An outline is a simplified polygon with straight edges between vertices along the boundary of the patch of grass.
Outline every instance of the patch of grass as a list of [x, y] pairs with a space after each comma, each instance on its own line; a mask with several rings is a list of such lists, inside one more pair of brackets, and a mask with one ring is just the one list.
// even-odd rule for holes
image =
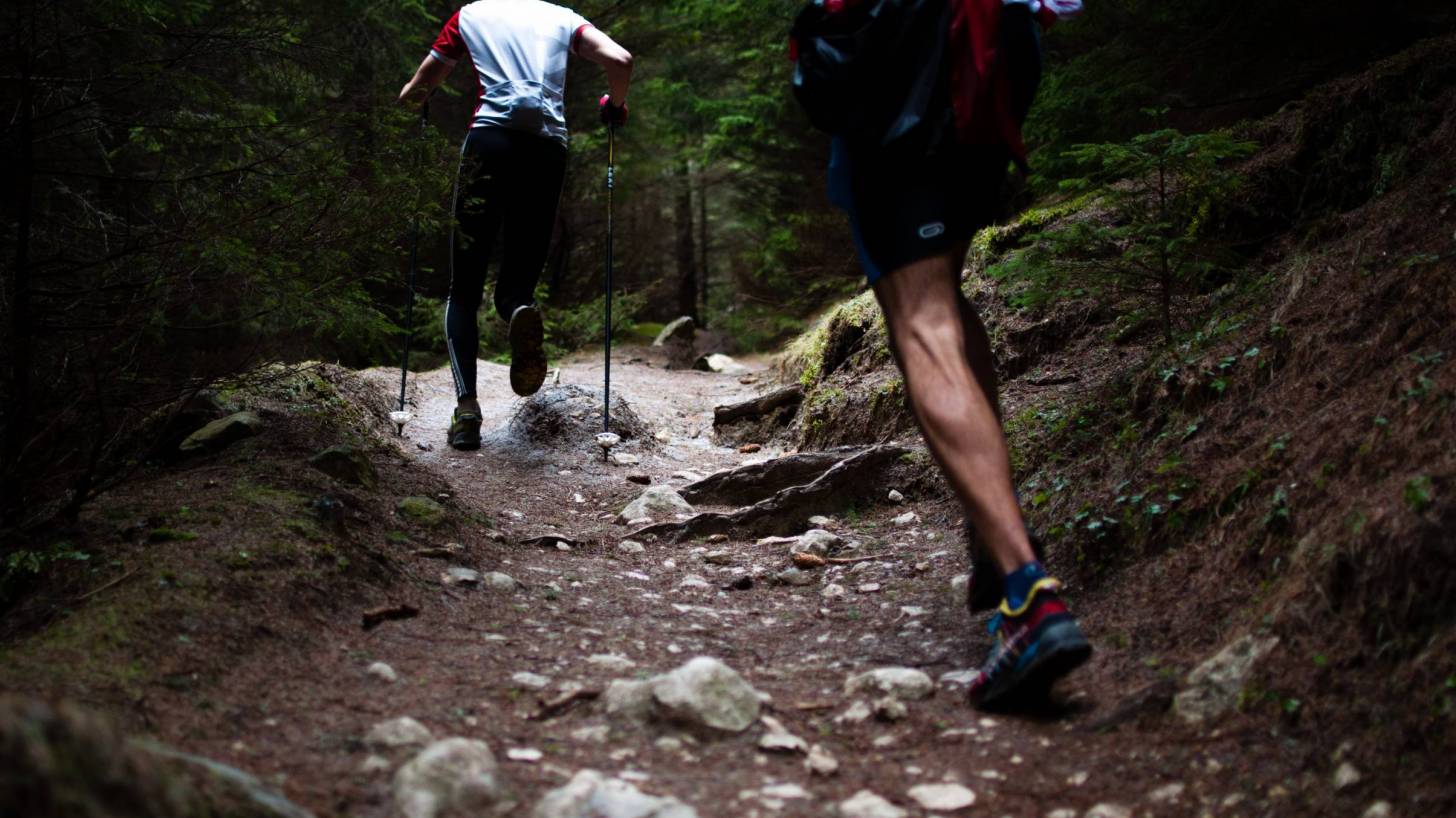
[[1428, 475], [1420, 475], [1406, 482], [1403, 492], [1403, 498], [1407, 506], [1415, 513], [1420, 514], [1429, 508], [1434, 502], [1436, 491], [1434, 483]]

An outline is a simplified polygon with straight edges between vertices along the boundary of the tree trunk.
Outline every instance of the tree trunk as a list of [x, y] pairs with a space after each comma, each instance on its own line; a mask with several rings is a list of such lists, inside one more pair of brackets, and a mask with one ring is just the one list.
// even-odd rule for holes
[[675, 196], [676, 255], [679, 281], [677, 304], [679, 316], [692, 316], [696, 322], [700, 316], [697, 307], [698, 291], [696, 257], [693, 226], [693, 209], [690, 165], [684, 161], [679, 167]]
[[700, 287], [700, 309], [698, 319], [698, 327], [707, 328], [710, 278], [709, 271], [709, 255], [708, 212], [707, 197], [708, 187], [705, 175], [700, 175], [698, 190], [699, 267]]
[[34, 7], [31, 3], [28, 37], [31, 46], [22, 60], [21, 97], [16, 134], [17, 142], [15, 198], [17, 225], [14, 268], [7, 296], [9, 359], [9, 396], [3, 409], [4, 425], [3, 455], [0, 460], [0, 526], [9, 527], [18, 524], [23, 511], [26, 491], [22, 463], [24, 448], [29, 435], [31, 392], [31, 302], [29, 256], [33, 215], [34, 156], [32, 59], [35, 20]]

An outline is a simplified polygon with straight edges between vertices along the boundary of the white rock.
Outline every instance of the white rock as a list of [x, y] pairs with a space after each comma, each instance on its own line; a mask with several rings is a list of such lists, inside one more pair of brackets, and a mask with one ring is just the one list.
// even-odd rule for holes
[[828, 583], [821, 591], [821, 595], [825, 600], [841, 598], [846, 596], [848, 592], [843, 586], [836, 583]]
[[484, 583], [487, 588], [495, 591], [512, 592], [517, 590], [523, 586], [514, 578], [502, 572], [490, 572], [484, 576]]
[[1066, 783], [1072, 787], [1081, 787], [1089, 780], [1089, 773], [1085, 771], [1077, 771], [1071, 775], [1066, 779]]
[[839, 811], [841, 818], [905, 818], [908, 814], [906, 810], [896, 806], [878, 795], [868, 790], [861, 790], [839, 804]]
[[808, 753], [808, 746], [805, 740], [789, 732], [783, 724], [771, 716], [765, 715], [760, 718], [766, 729], [764, 735], [759, 738], [758, 745], [759, 749], [769, 752], [794, 753]]
[[769, 798], [791, 800], [812, 799], [812, 794], [800, 785], [791, 783], [766, 786], [761, 791], [762, 796]]
[[619, 466], [627, 466], [638, 465], [640, 461], [639, 457], [635, 455], [627, 453], [613, 453], [610, 457], [611, 462]]
[[892, 521], [895, 526], [905, 526], [912, 525], [920, 520], [918, 516], [914, 511], [908, 511], [895, 517]]
[[544, 676], [530, 672], [523, 671], [515, 673], [511, 676], [511, 680], [517, 687], [532, 690], [540, 690], [545, 688], [550, 685], [551, 681], [549, 677]]
[[1244, 690], [1247, 678], [1258, 660], [1270, 652], [1280, 642], [1278, 637], [1257, 638], [1251, 635], [1246, 635], [1232, 643], [1190, 672], [1186, 680], [1187, 688], [1174, 697], [1174, 711], [1188, 723], [1199, 723], [1219, 716], [1236, 706]]
[[606, 725], [591, 725], [572, 730], [570, 735], [573, 740], [584, 743], [605, 744], [610, 740], [610, 728]]
[[548, 792], [536, 806], [532, 813], [533, 818], [697, 818], [696, 811], [675, 798], [651, 796], [643, 793], [625, 781], [606, 778], [595, 770], [581, 770], [564, 786]]
[[703, 555], [703, 561], [709, 564], [723, 566], [732, 565], [735, 561], [734, 552], [726, 550], [716, 550], [708, 552]]
[[696, 657], [678, 668], [651, 680], [654, 713], [669, 720], [725, 732], [743, 732], [758, 719], [761, 703], [760, 694], [734, 670], [716, 659], [709, 657]]
[[961, 785], [953, 783], [943, 783], [939, 784], [922, 784], [908, 789], [908, 795], [924, 809], [934, 812], [951, 812], [967, 808], [975, 803], [977, 797], [973, 791]]
[[479, 584], [481, 580], [481, 573], [472, 569], [461, 567], [450, 567], [441, 576], [441, 582], [448, 586], [474, 586]]
[[1165, 804], [1177, 802], [1186, 790], [1186, 785], [1180, 782], [1169, 784], [1155, 789], [1148, 794], [1147, 799], [1150, 803], [1159, 804]]
[[704, 479], [703, 475], [689, 470], [683, 470], [672, 473], [672, 477], [691, 483], [699, 482]]
[[1352, 764], [1347, 761], [1340, 764], [1333, 777], [1333, 785], [1336, 791], [1342, 791], [1358, 785], [1362, 781], [1363, 777], [1359, 770]]
[[619, 519], [631, 521], [640, 518], [658, 516], [670, 518], [678, 514], [692, 514], [694, 509], [674, 488], [664, 485], [650, 486], [636, 499], [626, 506], [620, 514]]
[[535, 763], [540, 761], [544, 756], [541, 750], [533, 748], [512, 748], [507, 750], [507, 758], [510, 760], [525, 763]]
[[617, 654], [594, 654], [585, 659], [588, 663], [612, 672], [624, 673], [635, 667], [636, 663], [627, 657]]
[[898, 721], [908, 717], [908, 708], [901, 700], [893, 696], [887, 696], [873, 703], [873, 709], [876, 717], [883, 721]]
[[368, 666], [366, 673], [371, 676], [390, 683], [397, 681], [398, 676], [395, 670], [387, 664], [382, 662], [374, 662]]
[[823, 557], [827, 557], [842, 546], [842, 538], [824, 529], [811, 529], [798, 537], [792, 539], [790, 546], [791, 553], [808, 553]]
[[805, 762], [805, 766], [811, 773], [823, 776], [833, 776], [838, 772], [839, 763], [834, 756], [820, 745], [816, 744], [810, 747]]
[[517, 806], [485, 742], [462, 738], [449, 738], [431, 745], [400, 769], [394, 777], [394, 792], [396, 807], [407, 818], [435, 818], [439, 816], [504, 816]]
[[434, 740], [430, 730], [413, 718], [401, 717], [375, 724], [366, 735], [365, 741], [369, 746], [386, 747], [423, 746]]
[[1078, 818], [1078, 812], [1072, 808], [1059, 808], [1049, 811], [1044, 818]]
[[645, 552], [645, 546], [639, 542], [631, 540], [624, 540], [619, 542], [617, 547], [620, 552], [631, 554], [639, 554]]
[[1371, 803], [1362, 814], [1362, 818], [1390, 818], [1393, 814], [1393, 810], [1392, 806], [1389, 802], [1381, 800]]
[[835, 723], [846, 724], [855, 724], [863, 722], [870, 718], [873, 714], [869, 704], [862, 700], [856, 700], [844, 712], [834, 718]]
[[900, 491], [892, 489], [888, 494], [887, 499], [894, 504], [900, 504], [905, 501], [905, 497]]
[[1124, 806], [1112, 803], [1102, 803], [1094, 806], [1084, 813], [1084, 818], [1132, 818], [1133, 814], [1132, 810]]
[[623, 679], [610, 681], [603, 694], [606, 712], [609, 717], [632, 722], [644, 722], [649, 718], [652, 708], [652, 686], [650, 681], [643, 681]]
[[358, 769], [359, 773], [366, 775], [373, 775], [388, 771], [392, 766], [389, 760], [381, 756], [377, 755], [371, 754], [362, 761]]
[[792, 586], [806, 586], [816, 583], [816, 576], [811, 572], [802, 570], [796, 567], [791, 566], [774, 574], [774, 581], [780, 584]]
[[862, 583], [855, 588], [858, 593], [865, 594], [876, 593], [880, 591], [882, 587], [880, 583], [872, 583]]
[[827, 528], [835, 523], [832, 518], [822, 515], [814, 515], [807, 519], [808, 524], [816, 528]]
[[969, 603], [969, 592], [970, 574], [961, 574], [955, 576], [950, 580], [949, 587], [951, 599], [951, 608], [958, 611], [967, 608]]
[[749, 368], [737, 362], [730, 356], [718, 352], [701, 357], [699, 368], [706, 367], [708, 371], [735, 376], [749, 373]]
[[703, 578], [696, 575], [689, 575], [680, 582], [678, 587], [693, 590], [712, 590], [714, 586]]
[[852, 696], [861, 693], [889, 695], [904, 700], [919, 700], [930, 696], [934, 690], [934, 684], [928, 675], [916, 669], [897, 667], [889, 667], [875, 669], [850, 676], [846, 681], [844, 687], [846, 695]]

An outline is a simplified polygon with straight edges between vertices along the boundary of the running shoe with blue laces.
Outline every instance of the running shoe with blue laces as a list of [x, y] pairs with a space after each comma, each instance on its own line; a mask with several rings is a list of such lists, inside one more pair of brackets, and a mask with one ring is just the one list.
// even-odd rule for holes
[[1013, 610], [1005, 600], [989, 622], [988, 629], [997, 642], [969, 691], [970, 702], [983, 709], [994, 709], [1045, 699], [1053, 684], [1087, 660], [1092, 650], [1075, 619], [1060, 598], [1061, 582], [1046, 576], [1036, 582], [1021, 605]]

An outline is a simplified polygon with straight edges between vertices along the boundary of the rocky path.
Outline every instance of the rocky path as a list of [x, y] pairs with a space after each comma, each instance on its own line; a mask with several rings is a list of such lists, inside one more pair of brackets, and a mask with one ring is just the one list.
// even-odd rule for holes
[[[614, 388], [642, 423], [642, 433], [616, 450], [624, 464], [605, 461], [590, 439], [600, 421], [591, 393], [600, 388], [600, 361], [569, 362], [548, 392], [558, 404], [545, 432], [533, 437], [501, 366], [482, 364], [486, 440], [480, 453], [459, 453], [442, 445], [453, 397], [447, 370], [420, 376], [414, 386], [419, 416], [399, 445], [448, 479], [446, 506], [493, 521], [445, 561], [418, 559], [408, 597], [422, 615], [361, 634], [354, 620], [323, 623], [333, 645], [307, 665], [251, 659], [232, 682], [254, 694], [245, 724], [197, 724], [197, 743], [258, 772], [316, 813], [359, 816], [534, 815], [541, 818], [837, 815], [854, 818], [949, 814], [1076, 817], [1302, 814], [1290, 796], [1314, 783], [1273, 760], [1292, 748], [1249, 728], [1199, 733], [1166, 714], [1172, 686], [1126, 651], [1104, 649], [1088, 668], [1064, 683], [1059, 711], [1031, 716], [985, 716], [964, 704], [964, 684], [988, 646], [981, 620], [971, 621], [952, 589], [964, 567], [956, 509], [942, 500], [886, 498], [779, 533], [793, 536], [817, 526], [813, 548], [874, 559], [785, 574], [799, 541], [713, 538], [676, 544], [630, 540], [617, 515], [645, 489], [627, 477], [676, 488], [709, 473], [784, 454], [773, 450], [743, 453], [711, 442], [712, 408], [761, 390], [735, 376], [661, 369], [625, 350], [614, 368]], [[1099, 647], [1099, 600], [1074, 596]]]

